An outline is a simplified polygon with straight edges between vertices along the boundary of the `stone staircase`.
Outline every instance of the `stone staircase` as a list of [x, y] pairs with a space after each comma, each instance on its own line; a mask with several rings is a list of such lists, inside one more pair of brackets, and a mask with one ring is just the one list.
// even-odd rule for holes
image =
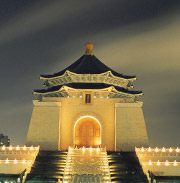
[[108, 158], [110, 170], [111, 180], [111, 182], [116, 183], [147, 183], [148, 181], [146, 175], [144, 174], [135, 152], [119, 152], [121, 153], [113, 152], [108, 152]]
[[62, 181], [64, 173], [64, 169], [66, 161], [67, 153], [67, 151], [40, 151], [31, 170], [30, 174], [28, 174], [25, 182], [28, 183], [41, 183], [39, 182], [48, 183], [53, 183]]
[[40, 151], [32, 168], [30, 174], [28, 174], [25, 183], [55, 183], [57, 182], [62, 183], [111, 183], [109, 182], [118, 183], [147, 183], [148, 181], [142, 170], [135, 152], [106, 152], [106, 148], [69, 148], [69, 151]]
[[68, 152], [65, 169], [64, 174], [63, 183], [107, 183], [111, 182], [110, 178], [110, 174], [106, 150], [103, 148], [83, 148], [77, 149], [79, 148], [72, 149], [70, 148]]

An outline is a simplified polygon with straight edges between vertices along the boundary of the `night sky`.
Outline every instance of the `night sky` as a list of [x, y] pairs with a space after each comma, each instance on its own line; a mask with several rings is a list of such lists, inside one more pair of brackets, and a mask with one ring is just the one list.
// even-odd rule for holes
[[144, 96], [140, 98], [144, 103], [143, 109], [148, 132], [149, 140], [151, 146], [180, 146], [180, 41], [180, 0], [93, 0], [89, 1], [81, 0], [0, 0], [0, 81], [1, 85], [0, 98], [0, 133], [9, 136], [13, 145], [19, 144], [24, 145], [33, 107], [32, 100], [36, 98], [32, 94], [33, 90], [43, 88], [43, 83], [39, 78], [41, 74], [51, 74], [60, 71], [71, 64], [84, 54], [84, 42], [92, 42], [94, 45], [94, 53], [97, 58], [110, 67], [120, 73], [127, 75], [136, 75], [137, 79], [134, 83], [134, 90], [143, 90]]

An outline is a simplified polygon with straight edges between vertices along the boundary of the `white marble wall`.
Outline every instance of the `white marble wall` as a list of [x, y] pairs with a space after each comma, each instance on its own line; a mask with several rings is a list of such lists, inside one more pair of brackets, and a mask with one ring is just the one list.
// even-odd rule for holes
[[117, 103], [115, 104], [116, 112], [116, 150], [119, 151], [134, 151], [134, 147], [140, 147], [144, 146], [144, 147], [148, 146], [148, 139], [146, 127], [142, 109], [142, 102], [139, 102], [135, 103]]

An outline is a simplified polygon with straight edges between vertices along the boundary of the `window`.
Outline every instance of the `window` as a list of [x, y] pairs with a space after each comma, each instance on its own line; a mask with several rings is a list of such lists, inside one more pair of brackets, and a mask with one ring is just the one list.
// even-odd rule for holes
[[85, 103], [91, 103], [91, 94], [85, 94]]

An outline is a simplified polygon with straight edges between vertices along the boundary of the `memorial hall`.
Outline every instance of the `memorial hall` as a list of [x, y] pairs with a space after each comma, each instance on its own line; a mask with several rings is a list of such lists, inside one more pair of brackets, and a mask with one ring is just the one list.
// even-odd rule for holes
[[26, 145], [40, 145], [41, 149], [48, 150], [67, 150], [69, 146], [88, 147], [105, 147], [109, 151], [121, 150], [125, 151], [134, 150], [135, 146], [148, 146], [148, 140], [144, 118], [142, 108], [143, 103], [138, 100], [143, 93], [140, 91], [128, 90], [133, 87], [133, 83], [137, 78], [134, 76], [126, 76], [118, 73], [109, 68], [105, 65], [97, 58], [94, 55], [92, 51], [93, 45], [89, 43], [86, 46], [85, 54], [67, 68], [57, 73], [50, 75], [41, 75], [40, 79], [42, 80], [46, 89], [40, 90], [35, 90], [34, 93], [37, 97], [38, 100], [32, 101], [34, 106], [30, 124], [26, 141]]
[[180, 181], [180, 149], [176, 147], [165, 148], [149, 147], [146, 125], [143, 113], [143, 102], [141, 101], [142, 91], [137, 91], [133, 90], [133, 85], [136, 80], [136, 76], [125, 75], [117, 72], [107, 66], [94, 55], [93, 44], [89, 42], [85, 44], [85, 50], [82, 56], [65, 69], [59, 69], [56, 73], [39, 75], [43, 85], [43, 89], [34, 90], [33, 94], [38, 98], [33, 101], [33, 109], [30, 121], [27, 135], [25, 145], [21, 147], [17, 145], [16, 147], [4, 145], [0, 147], [0, 182], [13, 183], [38, 183], [42, 182], [51, 183], [55, 182], [70, 183], [108, 183], [112, 182], [117, 183], [135, 183], [176, 182]]

